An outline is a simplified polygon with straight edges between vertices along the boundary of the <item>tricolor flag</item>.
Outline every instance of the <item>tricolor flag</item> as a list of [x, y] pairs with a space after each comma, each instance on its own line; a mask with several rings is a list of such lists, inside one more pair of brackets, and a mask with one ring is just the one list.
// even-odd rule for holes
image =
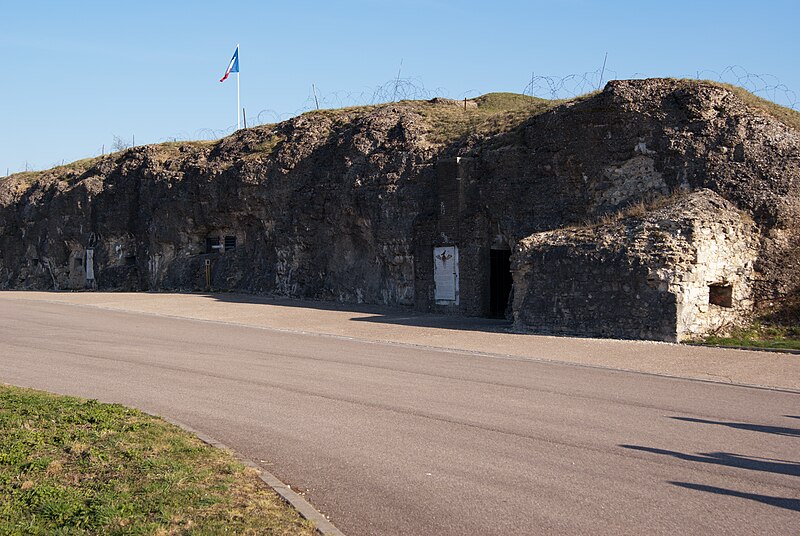
[[238, 44], [236, 49], [231, 59], [226, 71], [224, 75], [220, 80], [220, 82], [224, 82], [228, 77], [230, 73], [239, 73], [239, 61], [238, 57], [239, 49]]

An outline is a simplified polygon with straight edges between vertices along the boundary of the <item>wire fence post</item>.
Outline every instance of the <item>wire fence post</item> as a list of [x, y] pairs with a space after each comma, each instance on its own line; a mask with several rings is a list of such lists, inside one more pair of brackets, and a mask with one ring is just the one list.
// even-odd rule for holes
[[598, 83], [598, 91], [601, 87], [603, 78], [607, 60], [608, 54], [608, 52], [606, 52], [604, 57], [604, 61], [602, 67], [600, 75], [600, 79]]
[[400, 64], [395, 82], [393, 95], [392, 102], [396, 102], [397, 100], [397, 93], [400, 80], [400, 77], [403, 63], [403, 59], [401, 58]]

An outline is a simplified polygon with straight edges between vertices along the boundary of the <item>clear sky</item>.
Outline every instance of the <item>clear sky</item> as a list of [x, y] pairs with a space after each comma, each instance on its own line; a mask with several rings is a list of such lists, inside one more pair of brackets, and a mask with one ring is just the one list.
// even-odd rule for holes
[[[109, 151], [115, 136], [141, 144], [176, 139], [207, 139], [228, 134], [236, 123], [236, 78], [218, 83], [236, 46], [240, 42], [241, 94], [249, 125], [288, 118], [314, 106], [312, 84], [316, 86], [321, 107], [361, 104], [394, 97], [473, 96], [495, 91], [523, 92], [532, 81], [537, 96], [549, 97], [548, 83], [575, 74], [560, 92], [565, 96], [596, 84], [607, 51], [608, 57], [604, 79], [659, 76], [701, 77], [750, 84], [752, 90], [781, 84], [787, 89], [762, 95], [800, 109], [800, 72], [798, 68], [800, 1], [674, 0], [667, 2], [566, 0], [562, 1], [460, 0], [215, 1], [0, 1], [0, 66], [4, 79], [0, 87], [0, 176], [29, 168], [40, 169]], [[401, 81], [396, 92], [393, 82], [399, 74]], [[747, 74], [765, 77], [743, 79]]]

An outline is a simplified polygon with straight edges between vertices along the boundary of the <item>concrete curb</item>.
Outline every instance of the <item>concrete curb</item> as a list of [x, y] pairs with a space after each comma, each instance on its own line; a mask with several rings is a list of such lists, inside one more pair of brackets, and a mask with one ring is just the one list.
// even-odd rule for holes
[[179, 421], [159, 415], [154, 415], [192, 434], [205, 443], [213, 447], [225, 450], [231, 453], [243, 464], [258, 471], [260, 479], [272, 489], [301, 515], [305, 519], [314, 523], [317, 531], [324, 536], [346, 536], [337, 528], [322, 514], [318, 511], [305, 499], [271, 473], [250, 460], [244, 458], [222, 442]]

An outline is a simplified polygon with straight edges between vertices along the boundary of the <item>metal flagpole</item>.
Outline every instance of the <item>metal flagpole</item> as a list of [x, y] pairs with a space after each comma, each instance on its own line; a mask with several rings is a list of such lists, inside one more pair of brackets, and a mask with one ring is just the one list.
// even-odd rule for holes
[[[237, 118], [237, 131], [241, 128], [240, 116], [241, 114], [240, 109], [241, 111], [240, 104], [240, 91], [239, 78], [240, 74], [238, 69], [237, 72]], [[238, 62], [239, 44], [237, 44], [236, 52], [237, 56], [237, 64]]]

